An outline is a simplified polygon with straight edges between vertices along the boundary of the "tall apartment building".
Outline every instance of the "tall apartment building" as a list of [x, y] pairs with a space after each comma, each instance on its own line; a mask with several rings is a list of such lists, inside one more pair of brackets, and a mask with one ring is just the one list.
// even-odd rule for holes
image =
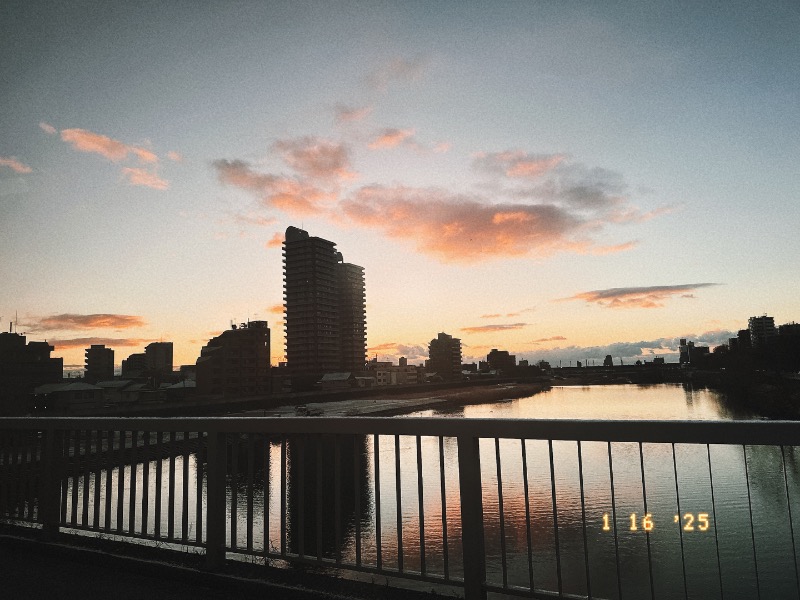
[[748, 328], [750, 335], [751, 343], [753, 348], [760, 349], [772, 344], [777, 336], [778, 332], [774, 324], [774, 318], [766, 315], [750, 317], [748, 321]]
[[318, 237], [311, 237], [306, 231], [293, 227], [287, 227], [283, 248], [287, 367], [293, 375], [316, 377], [326, 372], [363, 370], [366, 362], [366, 321], [364, 271], [362, 267], [344, 262], [341, 253], [337, 252], [335, 243]]
[[267, 394], [270, 390], [270, 330], [266, 321], [250, 321], [225, 331], [210, 340], [202, 349], [196, 364], [197, 393], [201, 395], [219, 395], [230, 398]]
[[114, 378], [114, 350], [110, 348], [106, 348], [104, 344], [96, 345], [94, 344], [85, 350], [85, 378], [88, 382], [93, 383], [110, 380]]
[[461, 379], [461, 340], [444, 333], [439, 333], [437, 337], [431, 340], [429, 344], [429, 358], [427, 362], [427, 368], [429, 372], [434, 372], [445, 380]]

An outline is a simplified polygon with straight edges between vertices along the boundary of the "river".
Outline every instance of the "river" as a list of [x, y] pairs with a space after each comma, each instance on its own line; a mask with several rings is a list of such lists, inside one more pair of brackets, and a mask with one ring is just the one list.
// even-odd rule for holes
[[[779, 447], [675, 444], [651, 444], [615, 443], [588, 442], [536, 441], [483, 439], [480, 444], [487, 567], [490, 582], [522, 586], [555, 591], [561, 586], [564, 593], [606, 598], [668, 598], [773, 599], [798, 598], [797, 569], [792, 537], [800, 510], [800, 449]], [[357, 547], [364, 565], [377, 564], [379, 550], [384, 568], [399, 565], [398, 538], [402, 540], [404, 570], [420, 570], [424, 559], [427, 572], [462, 576], [457, 447], [454, 438], [422, 437], [404, 436], [363, 436], [341, 440], [338, 450], [309, 438], [302, 449], [291, 440], [285, 449], [288, 464], [283, 474], [280, 442], [259, 437], [255, 461], [248, 467], [242, 450], [228, 492], [229, 509], [237, 497], [238, 548], [244, 543], [246, 492], [252, 488], [254, 551], [263, 550], [265, 536], [273, 553], [285, 543], [288, 550], [314, 556], [319, 534], [322, 555], [354, 562]], [[455, 418], [691, 420], [750, 419], [754, 415], [732, 409], [718, 392], [673, 384], [558, 387], [525, 398], [439, 411], [418, 411], [402, 417], [433, 416]], [[184, 470], [182, 456], [175, 457], [175, 490], [181, 489], [186, 476], [188, 538], [196, 527], [197, 456], [192, 452]], [[287, 482], [285, 521], [288, 539], [281, 541], [282, 499], [279, 492], [282, 476]], [[148, 537], [155, 529], [152, 507], [143, 528], [138, 514], [134, 529]], [[340, 486], [333, 486], [334, 456], [339, 456]], [[136, 466], [137, 495], [142, 493], [142, 464]], [[161, 531], [165, 531], [166, 496], [164, 492]], [[148, 483], [150, 499], [157, 497], [152, 477]], [[583, 496], [580, 485], [578, 450], [582, 460]], [[338, 523], [334, 488], [340, 487]], [[324, 498], [320, 509], [315, 503], [317, 490]], [[417, 472], [417, 452], [422, 457], [422, 474]], [[117, 483], [118, 469], [112, 470], [112, 489]], [[170, 459], [162, 460], [160, 468], [166, 474]], [[183, 525], [178, 518], [174, 525], [177, 537]], [[376, 495], [376, 455], [380, 466]], [[642, 462], [646, 481], [646, 498], [643, 494]], [[380, 519], [376, 521], [377, 497], [380, 501]], [[613, 461], [613, 487], [610, 476], [609, 460]], [[127, 465], [123, 482], [132, 477]], [[248, 484], [248, 468], [256, 475]], [[154, 474], [157, 460], [147, 466]], [[127, 509], [122, 518], [127, 529]]]

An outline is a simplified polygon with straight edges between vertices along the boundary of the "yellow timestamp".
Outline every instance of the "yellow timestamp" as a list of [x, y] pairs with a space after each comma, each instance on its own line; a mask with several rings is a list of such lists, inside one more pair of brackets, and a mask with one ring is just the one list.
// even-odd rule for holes
[[[708, 513], [685, 513], [682, 515], [674, 514], [673, 522], [680, 525], [685, 532], [704, 532], [709, 530], [711, 523]], [[650, 512], [643, 515], [635, 513], [630, 513], [628, 517], [628, 527], [631, 532], [639, 531], [650, 532], [654, 530], [656, 524], [653, 516]], [[612, 531], [612, 525], [611, 516], [607, 513], [603, 513], [602, 518], [603, 525], [601, 530], [605, 531]]]

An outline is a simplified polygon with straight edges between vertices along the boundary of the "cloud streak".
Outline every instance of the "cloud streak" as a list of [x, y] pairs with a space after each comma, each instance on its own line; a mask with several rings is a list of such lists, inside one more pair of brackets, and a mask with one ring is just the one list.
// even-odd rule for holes
[[415, 147], [417, 146], [413, 140], [415, 132], [414, 128], [408, 129], [384, 128], [378, 133], [368, 145], [368, 148], [375, 150], [393, 148], [403, 144], [410, 144]]
[[584, 301], [589, 304], [595, 304], [608, 308], [660, 308], [664, 306], [664, 302], [676, 296], [686, 297], [696, 290], [703, 288], [719, 285], [715, 283], [697, 283], [693, 284], [687, 284], [659, 286], [614, 288], [582, 292], [570, 297], [557, 300], [560, 301]]
[[511, 324], [499, 324], [465, 327], [459, 330], [469, 334], [476, 333], [488, 333], [501, 332], [513, 330], [519, 330], [527, 326], [527, 323], [515, 323]]
[[0, 166], [4, 166], [9, 168], [19, 174], [24, 174], [31, 173], [33, 169], [29, 166], [22, 163], [15, 157], [0, 157]]
[[510, 178], [536, 179], [547, 173], [552, 171], [566, 159], [566, 155], [560, 154], [534, 154], [526, 153], [520, 150], [511, 150], [503, 152], [490, 153], [482, 152], [477, 154], [473, 165], [480, 170], [503, 175]]
[[92, 345], [104, 345], [111, 348], [118, 347], [141, 347], [158, 340], [153, 339], [133, 338], [115, 338], [93, 337], [86, 337], [84, 338], [56, 339], [49, 340], [49, 343], [53, 345], [56, 351], [60, 351], [69, 349], [86, 348]]
[[80, 330], [105, 329], [114, 329], [118, 330], [142, 327], [148, 325], [141, 316], [131, 315], [101, 313], [95, 314], [86, 314], [64, 313], [39, 319], [26, 325], [30, 329], [35, 331]]
[[144, 162], [150, 163], [154, 161], [155, 155], [148, 150], [134, 146], [128, 145], [120, 141], [101, 134], [78, 128], [61, 130], [61, 139], [69, 144], [77, 151], [97, 154], [113, 162], [119, 162], [125, 159], [132, 153], [137, 156]]
[[136, 168], [126, 167], [122, 169], [122, 176], [127, 179], [130, 185], [146, 187], [158, 190], [165, 190], [169, 188], [169, 183], [154, 173], [141, 168]]

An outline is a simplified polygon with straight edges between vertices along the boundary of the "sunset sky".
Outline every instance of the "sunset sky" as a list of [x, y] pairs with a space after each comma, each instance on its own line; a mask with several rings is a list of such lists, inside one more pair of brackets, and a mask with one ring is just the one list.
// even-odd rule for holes
[[234, 321], [267, 320], [271, 326], [273, 363], [283, 359], [281, 240], [289, 224], [336, 243], [345, 260], [365, 267], [369, 356], [420, 363], [438, 331], [462, 338], [465, 363], [479, 360], [496, 347], [530, 360], [568, 361], [664, 357], [675, 362], [678, 337], [715, 346], [745, 327], [749, 316], [770, 314], [778, 324], [800, 320], [800, 5], [795, 1], [707, 2], [48, 2], [5, 0], [0, 7], [0, 309], [3, 331], [18, 312], [18, 332], [53, 344], [67, 366], [83, 367], [83, 349], [95, 342], [113, 347], [117, 363], [153, 340], [174, 341], [176, 365], [194, 363], [203, 344]]

